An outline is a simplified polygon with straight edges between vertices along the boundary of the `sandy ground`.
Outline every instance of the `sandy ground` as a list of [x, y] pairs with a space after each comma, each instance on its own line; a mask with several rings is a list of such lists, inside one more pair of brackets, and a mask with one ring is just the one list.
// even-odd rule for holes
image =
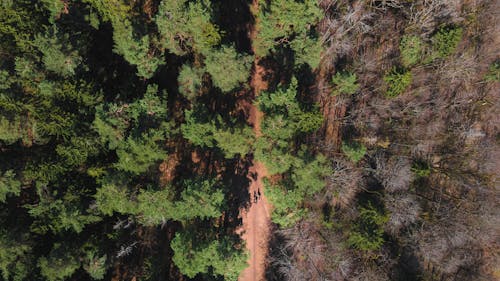
[[[250, 208], [241, 210], [241, 214], [243, 224], [240, 230], [241, 236], [246, 243], [246, 247], [250, 253], [250, 258], [248, 261], [249, 266], [242, 272], [238, 280], [241, 281], [260, 281], [265, 280], [265, 271], [266, 267], [265, 263], [267, 254], [270, 229], [270, 212], [271, 208], [265, 196], [264, 186], [262, 180], [267, 175], [267, 171], [262, 163], [254, 161], [253, 166], [249, 168], [249, 173], [248, 177], [251, 181], [249, 189], [249, 194], [252, 203]], [[256, 58], [253, 67], [254, 71], [252, 76], [251, 85], [255, 97], [257, 97], [261, 91], [267, 89], [267, 84], [263, 79], [265, 71], [259, 64], [259, 58]], [[262, 135], [260, 124], [263, 114], [254, 104], [248, 104], [249, 108], [249, 116], [248, 120], [253, 126], [253, 130], [257, 138]], [[261, 195], [260, 199], [255, 204], [254, 199], [254, 192], [260, 191]], [[255, 12], [258, 10], [258, 0], [254, 0], [252, 5]], [[253, 28], [249, 37], [255, 38], [257, 31]]]

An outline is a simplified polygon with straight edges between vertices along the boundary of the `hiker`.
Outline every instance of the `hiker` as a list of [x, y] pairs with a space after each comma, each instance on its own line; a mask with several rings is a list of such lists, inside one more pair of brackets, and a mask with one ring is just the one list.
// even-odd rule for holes
[[261, 188], [258, 188], [257, 194], [258, 196], [259, 201], [261, 196], [260, 189]]
[[258, 197], [256, 192], [254, 190], [254, 203], [257, 203]]

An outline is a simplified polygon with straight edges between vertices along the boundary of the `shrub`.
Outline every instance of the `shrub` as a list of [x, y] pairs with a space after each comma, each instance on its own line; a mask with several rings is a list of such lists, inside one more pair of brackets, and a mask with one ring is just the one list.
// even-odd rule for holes
[[401, 59], [404, 66], [407, 67], [414, 65], [421, 60], [424, 46], [422, 39], [418, 36], [412, 35], [406, 35], [401, 39], [399, 48], [401, 55]]
[[384, 233], [383, 226], [388, 220], [388, 216], [382, 213], [377, 210], [370, 204], [365, 208], [364, 206], [360, 210], [360, 214], [359, 219], [355, 226], [355, 230], [354, 230], [349, 234], [348, 243], [351, 247], [364, 251], [370, 251], [377, 250], [381, 247], [384, 242], [383, 233]]
[[434, 54], [433, 52], [433, 58], [444, 58], [451, 54], [456, 50], [457, 46], [461, 39], [463, 30], [458, 27], [452, 28], [441, 28], [432, 38]]
[[353, 142], [349, 143], [343, 142], [341, 147], [342, 151], [352, 162], [356, 163], [360, 161], [363, 158], [367, 151], [365, 146], [357, 142]]
[[416, 161], [412, 166], [411, 171], [414, 173], [417, 178], [424, 178], [429, 176], [431, 172], [431, 168], [430, 167], [427, 163], [420, 161]]
[[385, 96], [390, 98], [395, 97], [405, 91], [408, 86], [412, 83], [412, 73], [409, 71], [400, 72], [394, 69], [386, 75], [383, 79], [387, 85], [387, 89], [385, 93]]
[[497, 62], [492, 63], [489, 68], [489, 70], [485, 77], [485, 81], [490, 82], [500, 82], [500, 62], [497, 61]]
[[347, 94], [351, 95], [357, 92], [359, 88], [359, 84], [357, 82], [357, 77], [355, 73], [347, 72], [338, 72], [333, 76], [332, 81], [335, 86], [335, 88], [332, 94], [335, 95], [343, 94]]

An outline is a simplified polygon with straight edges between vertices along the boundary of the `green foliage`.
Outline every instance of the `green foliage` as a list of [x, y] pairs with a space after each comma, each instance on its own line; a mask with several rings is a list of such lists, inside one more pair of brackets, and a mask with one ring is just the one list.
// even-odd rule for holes
[[424, 43], [420, 37], [415, 35], [404, 35], [401, 40], [399, 47], [401, 55], [401, 59], [404, 66], [407, 67], [413, 66], [422, 60], [424, 49]]
[[412, 165], [411, 170], [415, 175], [417, 179], [421, 178], [425, 178], [429, 176], [431, 173], [431, 168], [426, 162], [420, 161], [415, 161]]
[[21, 189], [21, 182], [15, 179], [15, 174], [13, 170], [8, 170], [4, 172], [3, 171], [3, 175], [0, 171], [0, 203], [2, 203], [6, 201], [7, 196], [19, 196]]
[[183, 221], [194, 218], [200, 218], [202, 219], [219, 217], [222, 213], [222, 207], [224, 203], [224, 195], [222, 192], [221, 186], [214, 180], [206, 180], [198, 178], [197, 179], [185, 180], [183, 183], [184, 189], [181, 194], [181, 200], [176, 202], [175, 203], [175, 214], [173, 214], [173, 218], [180, 221]]
[[263, 123], [263, 134], [273, 139], [290, 139], [296, 134], [312, 132], [318, 129], [321, 125], [323, 120], [321, 114], [313, 108], [310, 112], [302, 109], [300, 104], [296, 99], [298, 83], [294, 77], [288, 87], [280, 87], [274, 93], [267, 92], [261, 93], [258, 98], [257, 102], [261, 110], [266, 113]]
[[321, 126], [323, 119], [320, 113], [314, 106], [312, 110], [303, 110], [296, 98], [297, 92], [297, 81], [294, 77], [288, 87], [280, 87], [274, 93], [264, 92], [259, 95], [257, 102], [260, 108], [265, 114], [262, 123], [262, 129], [263, 137], [258, 140], [256, 144], [255, 155], [256, 159], [263, 162], [266, 166], [270, 174], [282, 173], [287, 171], [291, 167], [295, 161], [295, 157], [290, 152], [294, 139], [299, 136], [316, 130]]
[[9, 233], [3, 230], [0, 230], [0, 271], [2, 279], [3, 280], [21, 281], [25, 280], [31, 268], [31, 252], [32, 248], [28, 241], [26, 235], [15, 235], [15, 233]]
[[71, 230], [79, 234], [84, 228], [87, 225], [101, 220], [101, 218], [87, 212], [80, 202], [81, 198], [78, 192], [71, 188], [69, 190], [62, 198], [54, 198], [53, 196], [43, 195], [40, 198], [40, 202], [37, 204], [27, 206], [32, 217], [37, 219], [32, 226], [33, 231], [42, 234], [51, 231], [54, 233], [59, 233], [63, 231]]
[[118, 146], [116, 150], [118, 157], [118, 161], [114, 166], [119, 170], [129, 172], [137, 175], [145, 172], [156, 162], [167, 157], [166, 152], [159, 147], [155, 142], [162, 139], [160, 136], [151, 134], [149, 135], [145, 135], [140, 139], [137, 140], [129, 137], [125, 142], [121, 142]]
[[80, 137], [73, 137], [66, 143], [57, 145], [56, 150], [57, 155], [61, 157], [65, 164], [69, 166], [80, 166], [85, 164], [89, 157], [96, 156], [99, 152], [100, 147], [98, 143], [93, 139], [89, 139]]
[[202, 219], [219, 217], [221, 215], [224, 196], [221, 190], [217, 188], [217, 183], [213, 180], [193, 179], [195, 180], [187, 180], [183, 182], [184, 191], [182, 191], [180, 200], [173, 202], [173, 192], [169, 188], [158, 191], [150, 191], [146, 190], [141, 193], [138, 198], [138, 211], [141, 215], [141, 222], [146, 225], [158, 225], [170, 219], [184, 222], [196, 218]]
[[292, 189], [288, 189], [285, 184], [273, 185], [266, 184], [266, 195], [272, 204], [273, 204], [272, 221], [278, 225], [283, 228], [288, 228], [292, 226], [303, 217], [307, 213], [304, 209], [300, 208], [300, 205], [304, 199], [299, 191]]
[[327, 158], [320, 154], [313, 156], [309, 152], [302, 150], [298, 154], [300, 161], [295, 162], [290, 178], [298, 190], [302, 192], [304, 196], [311, 196], [323, 189], [325, 185], [325, 178], [332, 173], [331, 169], [328, 164]]
[[258, 138], [255, 147], [255, 153], [254, 151], [255, 158], [265, 164], [267, 171], [269, 175], [284, 173], [288, 171], [296, 160], [295, 156], [294, 156], [285, 148], [279, 147], [272, 144], [268, 139], [264, 138]]
[[388, 215], [384, 214], [369, 204], [366, 208], [364, 207], [360, 208], [360, 213], [358, 221], [349, 235], [348, 244], [352, 247], [366, 252], [378, 250], [384, 243], [383, 233], [384, 233], [383, 227], [388, 220]]
[[45, 8], [49, 11], [50, 15], [49, 21], [53, 24], [55, 20], [59, 18], [64, 8], [65, 2], [64, 2], [60, 0], [41, 0]]
[[211, 22], [212, 9], [210, 5], [210, 1], [200, 0], [195, 1], [179, 0], [161, 0], [155, 20], [160, 34], [160, 44], [171, 52], [177, 55], [182, 55], [189, 51], [190, 47], [194, 52], [209, 56], [212, 48], [218, 45], [221, 40], [221, 34], [217, 25]]
[[23, 137], [22, 133], [19, 128], [21, 127], [20, 121], [18, 117], [12, 121], [7, 120], [9, 119], [0, 116], [0, 141], [8, 145], [12, 144], [19, 140]]
[[394, 69], [382, 78], [387, 85], [387, 89], [385, 93], [385, 97], [391, 98], [396, 97], [402, 93], [411, 85], [412, 81], [412, 75], [411, 71], [407, 71], [401, 72], [395, 69]]
[[181, 232], [176, 234], [175, 238], [171, 242], [171, 247], [174, 252], [173, 261], [182, 273], [188, 277], [192, 278], [199, 274], [210, 274], [214, 276], [223, 276], [225, 280], [232, 280], [236, 281], [240, 273], [247, 265], [246, 261], [247, 256], [240, 251], [235, 250], [232, 242], [227, 239], [213, 240], [199, 239], [194, 233]]
[[454, 53], [458, 45], [462, 38], [463, 29], [460, 27], [453, 27], [449, 28], [443, 27], [432, 37], [433, 48], [433, 52], [432, 56], [435, 58], [445, 58], [450, 55]]
[[[313, 0], [298, 1], [294, 0], [279, 0], [275, 1], [270, 1], [268, 5], [259, 9], [258, 22], [257, 28], [258, 34], [254, 42], [255, 54], [260, 57], [267, 56], [271, 50], [275, 48], [284, 42], [288, 42], [297, 55], [296, 60], [297, 65], [303, 62], [309, 63], [313, 69], [319, 63], [319, 44], [314, 29], [322, 14], [317, 1]], [[296, 40], [299, 42], [292, 42]]]
[[178, 81], [179, 85], [179, 92], [190, 101], [194, 101], [201, 89], [203, 81], [202, 82], [203, 74], [203, 69], [197, 68], [188, 64], [183, 64], [179, 73]]
[[123, 55], [126, 61], [137, 67], [137, 74], [141, 77], [147, 79], [151, 78], [155, 73], [158, 67], [164, 64], [164, 58], [158, 55], [154, 55], [155, 51], [151, 47], [152, 43], [150, 37], [147, 35], [137, 38], [133, 33], [131, 25], [127, 20], [123, 22], [116, 22], [113, 24], [114, 30], [113, 36], [115, 44], [114, 51], [118, 54]]
[[359, 84], [357, 82], [357, 77], [355, 73], [347, 72], [338, 72], [332, 77], [332, 81], [335, 86], [335, 87], [332, 93], [334, 95], [344, 94], [351, 95], [357, 92], [359, 88]]
[[151, 78], [154, 74], [159, 66], [164, 64], [164, 57], [156, 51], [153, 45], [154, 40], [148, 35], [141, 36], [134, 28], [133, 20], [131, 16], [133, 14], [131, 10], [131, 4], [125, 3], [121, 0], [84, 0], [96, 9], [105, 21], [110, 21], [113, 29], [114, 51], [118, 54], [122, 55], [127, 62], [137, 67], [137, 74], [141, 77], [147, 79]]
[[322, 155], [313, 156], [305, 151], [301, 151], [298, 158], [294, 162], [289, 179], [277, 184], [273, 185], [266, 181], [266, 194], [273, 205], [273, 209], [272, 218], [273, 222], [285, 228], [293, 226], [299, 220], [304, 217], [307, 212], [301, 205], [303, 201], [311, 197], [316, 193], [321, 191], [325, 186], [325, 177], [331, 174], [331, 170], [328, 165], [326, 157]]
[[243, 156], [251, 151], [251, 145], [253, 141], [253, 134], [250, 127], [244, 126], [232, 125], [226, 124], [219, 115], [217, 119], [218, 126], [215, 121], [209, 122], [200, 120], [202, 114], [194, 114], [194, 110], [186, 110], [185, 115], [186, 123], [181, 125], [181, 131], [184, 137], [190, 141], [195, 145], [209, 148], [216, 147], [220, 149], [224, 154], [225, 157], [229, 159], [239, 156]]
[[99, 135], [102, 143], [107, 144], [109, 149], [115, 149], [118, 156], [118, 162], [114, 165], [117, 169], [135, 174], [139, 174], [144, 172], [157, 161], [166, 158], [166, 152], [157, 144], [161, 141], [165, 139], [169, 129], [169, 125], [165, 122], [166, 116], [166, 105], [157, 94], [157, 85], [149, 85], [143, 99], [138, 99], [132, 103], [120, 105], [110, 104], [108, 110], [105, 110], [103, 106], [98, 106], [96, 112], [96, 117], [94, 121], [93, 126]]
[[42, 60], [46, 69], [54, 72], [62, 76], [67, 77], [75, 74], [75, 71], [82, 61], [82, 59], [76, 50], [74, 49], [69, 41], [69, 34], [60, 34], [56, 27], [49, 29], [43, 34], [37, 35], [33, 43], [43, 55]]
[[363, 144], [356, 142], [343, 142], [342, 145], [341, 149], [342, 151], [349, 159], [350, 160], [355, 163], [359, 162], [365, 156], [366, 152], [366, 148]]
[[[3, 0], [0, 5], [0, 49], [5, 50], [9, 50], [10, 53], [16, 56], [22, 53], [33, 53], [32, 37], [45, 26], [39, 22], [42, 20], [42, 14], [38, 5], [33, 5], [33, 2], [26, 5], [25, 1], [13, 1]], [[2, 54], [4, 60], [6, 53]]]
[[490, 82], [500, 82], [500, 62], [496, 61], [498, 62], [493, 62], [490, 66], [488, 72], [485, 76], [485, 81]]
[[133, 214], [137, 209], [136, 204], [130, 200], [130, 195], [124, 183], [110, 181], [108, 182], [103, 182], [102, 186], [98, 188], [95, 195], [94, 195], [98, 209], [102, 214], [110, 216], [115, 212], [125, 214]]
[[106, 263], [107, 259], [106, 255], [100, 256], [97, 254], [95, 250], [91, 250], [86, 253], [86, 258], [85, 256], [83, 267], [88, 274], [89, 274], [92, 279], [96, 280], [100, 280], [104, 279], [104, 275], [106, 274], [107, 268]]
[[319, 66], [321, 58], [321, 54], [323, 50], [323, 46], [321, 40], [315, 36], [310, 36], [307, 34], [301, 34], [289, 43], [291, 48], [294, 52], [295, 60], [294, 64], [299, 65], [308, 64], [313, 70]]
[[60, 244], [56, 243], [50, 253], [48, 257], [42, 257], [38, 260], [38, 264], [41, 273], [44, 278], [49, 281], [60, 281], [65, 280], [69, 277], [80, 267], [80, 263], [77, 256], [76, 256], [75, 252]]
[[221, 149], [224, 154], [226, 158], [231, 159], [232, 158], [236, 158], [238, 155], [242, 157], [251, 151], [253, 140], [254, 142], [254, 135], [250, 127], [245, 127], [241, 128], [229, 128], [226, 130], [218, 129], [220, 130], [215, 131], [213, 136], [216, 143], [217, 147]]
[[211, 122], [203, 122], [199, 120], [200, 118], [195, 112], [194, 110], [185, 110], [185, 123], [181, 125], [181, 131], [184, 138], [185, 138], [195, 145], [199, 146], [214, 147], [214, 141], [213, 133], [217, 130], [215, 124]]
[[250, 56], [244, 56], [240, 54], [231, 46], [223, 46], [219, 49], [215, 50], [215, 49], [205, 55], [205, 68], [212, 78], [213, 84], [224, 92], [228, 92], [234, 89], [244, 82], [248, 80], [250, 72], [251, 63], [254, 59]]

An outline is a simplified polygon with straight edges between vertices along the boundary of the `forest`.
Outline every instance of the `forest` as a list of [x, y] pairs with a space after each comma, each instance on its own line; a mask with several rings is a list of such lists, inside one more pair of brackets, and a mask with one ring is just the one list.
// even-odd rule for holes
[[305, 281], [409, 281], [500, 280], [500, 0], [0, 0], [0, 281], [77, 281], [96, 280], [131, 281]]

